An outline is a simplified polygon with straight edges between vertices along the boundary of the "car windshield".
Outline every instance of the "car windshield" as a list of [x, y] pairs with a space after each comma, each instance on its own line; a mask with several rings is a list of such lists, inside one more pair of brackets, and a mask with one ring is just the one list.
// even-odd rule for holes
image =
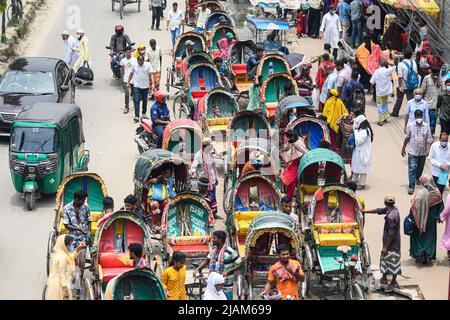
[[58, 138], [57, 131], [53, 128], [31, 127], [17, 127], [12, 131], [11, 142], [11, 149], [13, 152], [32, 153], [52, 153], [57, 152], [59, 139]]
[[25, 71], [9, 70], [4, 76], [0, 83], [0, 93], [9, 93], [38, 95], [47, 94], [52, 94], [55, 90], [53, 72], [29, 71]]

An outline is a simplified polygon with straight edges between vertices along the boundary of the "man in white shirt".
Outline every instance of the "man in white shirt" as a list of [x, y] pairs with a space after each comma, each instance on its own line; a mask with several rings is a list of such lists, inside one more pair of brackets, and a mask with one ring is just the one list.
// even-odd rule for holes
[[133, 65], [128, 79], [128, 87], [131, 87], [131, 81], [134, 80], [133, 97], [135, 112], [134, 122], [139, 122], [140, 101], [142, 101], [142, 118], [148, 118], [146, 114], [147, 110], [147, 104], [149, 89], [151, 85], [151, 78], [152, 68], [150, 64], [145, 62], [144, 56], [139, 56], [137, 59], [137, 65]]
[[62, 38], [64, 42], [64, 59], [63, 59], [70, 68], [72, 68], [76, 62], [78, 58], [78, 55], [76, 50], [73, 49], [77, 49], [78, 44], [74, 37], [69, 35], [69, 31], [63, 31], [62, 34]]
[[121, 73], [121, 77], [125, 95], [125, 105], [123, 113], [126, 114], [129, 112], [130, 89], [132, 94], [133, 92], [133, 81], [131, 81], [130, 85], [131, 87], [129, 90], [128, 85], [128, 80], [131, 72], [132, 66], [137, 64], [137, 59], [132, 56], [133, 50], [131, 47], [127, 47], [125, 51], [125, 56], [120, 62]]
[[173, 4], [173, 8], [168, 14], [167, 24], [166, 28], [168, 31], [170, 27], [170, 29], [172, 40], [172, 46], [175, 47], [176, 41], [180, 35], [180, 26], [184, 24], [184, 15], [183, 11], [179, 10], [178, 9], [178, 4], [179, 3], [175, 2]]
[[156, 45], [156, 40], [152, 39], [149, 41], [150, 47], [146, 54], [147, 56], [147, 60], [150, 64], [152, 68], [151, 79], [150, 92], [150, 96], [153, 98], [154, 93], [159, 90], [160, 84], [160, 80], [162, 60], [162, 52], [159, 46]]
[[211, 13], [210, 8], [209, 10], [206, 6], [206, 2], [204, 0], [199, 7], [198, 7], [196, 12], [197, 16], [197, 20], [196, 27], [194, 31], [198, 33], [203, 33], [205, 29], [206, 20]]
[[379, 120], [378, 125], [382, 126], [384, 122], [386, 122], [390, 115], [388, 108], [388, 99], [392, 92], [393, 87], [392, 82], [392, 73], [396, 71], [396, 67], [392, 64], [389, 68], [390, 63], [386, 60], [382, 60], [380, 63], [380, 68], [375, 71], [370, 80], [372, 86], [371, 90], [373, 90], [373, 86], [375, 86], [376, 96], [376, 102], [378, 110]]
[[342, 28], [339, 16], [335, 13], [335, 9], [334, 4], [331, 4], [328, 13], [324, 15], [320, 29], [320, 39], [324, 38], [324, 44], [330, 44], [333, 49], [333, 56], [335, 60], [337, 59], [338, 45], [339, 40], [342, 38]]
[[[407, 89], [406, 86], [409, 71], [410, 67], [418, 77], [418, 72], [417, 65], [416, 61], [412, 59], [413, 52], [410, 49], [406, 49], [404, 53], [404, 60], [400, 63], [399, 63], [397, 68], [398, 74], [398, 79], [397, 98], [391, 116], [398, 117], [403, 101], [405, 93], [408, 101], [414, 98], [414, 92], [415, 88], [411, 89]], [[420, 84], [420, 80], [419, 78], [418, 84]]]
[[[445, 185], [448, 180], [448, 172], [450, 164], [450, 149], [448, 146], [448, 139], [449, 137], [447, 133], [443, 132], [440, 135], [440, 139], [432, 144], [428, 157], [431, 165], [431, 170], [434, 181], [439, 190], [442, 196], [445, 186]], [[439, 176], [447, 176], [444, 184], [438, 184]]]

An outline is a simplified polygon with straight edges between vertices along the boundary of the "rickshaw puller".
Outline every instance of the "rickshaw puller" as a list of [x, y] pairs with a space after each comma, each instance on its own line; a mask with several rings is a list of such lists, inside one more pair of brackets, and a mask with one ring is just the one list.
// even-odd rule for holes
[[168, 95], [167, 93], [161, 91], [157, 91], [154, 95], [155, 100], [156, 100], [150, 110], [151, 120], [153, 124], [153, 129], [154, 133], [158, 136], [157, 148], [162, 148], [163, 133], [165, 128], [170, 122], [170, 112], [167, 106], [166, 100]]

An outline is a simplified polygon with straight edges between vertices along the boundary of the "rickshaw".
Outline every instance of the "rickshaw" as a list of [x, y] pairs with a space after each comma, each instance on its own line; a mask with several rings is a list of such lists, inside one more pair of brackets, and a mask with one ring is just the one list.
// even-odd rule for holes
[[116, 2], [119, 6], [120, 19], [123, 19], [125, 5], [133, 4], [137, 3], [138, 8], [138, 12], [142, 11], [141, 10], [141, 4], [142, 0], [111, 0], [112, 8], [112, 10], [114, 13]]
[[178, 119], [170, 122], [165, 128], [163, 135], [162, 149], [172, 152], [190, 163], [192, 163], [195, 154], [201, 149], [203, 137], [203, 133], [201, 127], [195, 121], [188, 119]]
[[[193, 27], [195, 27], [196, 23], [196, 11], [200, 1], [196, 0], [186, 0], [186, 9], [187, 13], [185, 17], [185, 21], [186, 25]], [[218, 1], [213, 0], [210, 0], [206, 1], [206, 7], [212, 12], [218, 11], [222, 11], [224, 10], [224, 6]]]
[[205, 124], [205, 135], [213, 136], [216, 141], [219, 137], [222, 142], [229, 124], [236, 113], [238, 112], [239, 108], [238, 104], [234, 95], [224, 88], [218, 87], [208, 92], [198, 103], [198, 110], [201, 115], [202, 120]]
[[129, 257], [128, 246], [132, 243], [137, 243], [142, 245], [143, 249], [143, 257], [146, 261], [148, 265], [155, 264], [155, 270], [159, 272], [159, 264], [155, 263], [162, 260], [158, 256], [153, 254], [151, 242], [153, 235], [148, 225], [143, 218], [133, 212], [125, 211], [118, 211], [100, 221], [91, 250], [92, 261], [90, 269], [92, 273], [94, 289], [96, 298], [100, 300], [105, 298], [105, 291], [109, 281], [114, 278], [124, 273], [134, 269], [133, 262]]
[[278, 178], [280, 174], [281, 167], [279, 158], [279, 152], [277, 147], [269, 140], [262, 138], [253, 138], [242, 141], [238, 146], [231, 145], [227, 152], [224, 161], [224, 194], [226, 194], [230, 189], [229, 185], [231, 181], [231, 189], [235, 186], [241, 174], [243, 167], [250, 159], [250, 155], [253, 151], [257, 151], [264, 155], [269, 162], [270, 160], [270, 166], [264, 167], [261, 171], [263, 174], [272, 178], [274, 182], [279, 183]]
[[211, 236], [214, 229], [214, 217], [211, 208], [201, 195], [191, 192], [184, 192], [177, 195], [165, 209], [162, 220], [161, 232], [163, 241], [164, 253], [164, 261], [168, 261], [175, 251], [181, 251], [186, 255], [187, 277], [186, 285], [188, 296], [195, 299], [201, 299], [205, 286], [191, 277], [195, 268], [208, 256], [210, 249]]
[[227, 33], [232, 33], [235, 40], [237, 40], [237, 35], [234, 27], [229, 25], [224, 24], [226, 25], [219, 24], [219, 25], [210, 30], [206, 33], [207, 44], [210, 52], [213, 58], [221, 56], [221, 52], [218, 46], [217, 42], [221, 40], [223, 38], [225, 38]]
[[[284, 51], [287, 55], [287, 33], [290, 27], [288, 22], [279, 19], [275, 19], [257, 18], [250, 15], [247, 19], [248, 23], [255, 32], [256, 43], [263, 45], [266, 52], [273, 52]], [[264, 36], [267, 38], [264, 40]]]
[[218, 10], [220, 11], [215, 11], [211, 13], [208, 17], [205, 22], [205, 28], [204, 30], [205, 34], [209, 31], [216, 27], [219, 24], [225, 24], [230, 26], [234, 26], [234, 21], [232, 17], [226, 12], [222, 10]]
[[196, 52], [192, 54], [187, 58], [187, 69], [188, 69], [194, 65], [202, 63], [209, 64], [213, 65], [213, 61], [211, 57], [208, 53], [204, 52]]
[[265, 55], [264, 55], [256, 69], [256, 77], [259, 78], [260, 76], [263, 83], [267, 80], [270, 75], [281, 73], [290, 75], [290, 67], [288, 62], [283, 55], [276, 53], [270, 53]]
[[[301, 158], [298, 176], [298, 191], [299, 189], [301, 212], [305, 214], [315, 192], [322, 186], [329, 184], [343, 183], [346, 179], [346, 171], [343, 159], [336, 153], [330, 150], [322, 148], [318, 148], [310, 151]], [[303, 218], [303, 214], [299, 219]], [[302, 225], [305, 226], [305, 225], [302, 221]]]
[[268, 272], [271, 266], [278, 262], [279, 258], [276, 250], [280, 244], [284, 244], [289, 247], [291, 254], [290, 258], [299, 261], [302, 265], [302, 269], [305, 274], [305, 280], [301, 285], [299, 292], [299, 296], [303, 299], [307, 296], [309, 290], [310, 276], [307, 265], [304, 263], [306, 259], [303, 257], [302, 242], [298, 234], [298, 227], [291, 216], [279, 211], [269, 211], [255, 217], [249, 226], [247, 236], [242, 246], [242, 253], [245, 258], [244, 272], [237, 277], [237, 294], [239, 300], [258, 300], [261, 292], [263, 291], [268, 279]]
[[280, 132], [280, 136], [283, 136], [285, 130], [290, 122], [294, 117], [299, 118], [306, 116], [308, 116], [313, 118], [317, 117], [313, 107], [305, 97], [297, 96], [289, 96], [282, 99], [279, 103], [279, 105], [276, 111], [275, 121], [276, 125]]
[[329, 130], [327, 126], [324, 122], [319, 119], [310, 116], [307, 115], [291, 121], [286, 128], [286, 130], [291, 129], [296, 133], [296, 135], [303, 138], [308, 149], [311, 150], [318, 148], [320, 142], [323, 140], [330, 142], [330, 135]]
[[173, 113], [176, 118], [188, 118], [196, 121], [199, 119], [198, 108], [197, 108], [199, 100], [205, 96], [208, 92], [217, 87], [222, 85], [222, 83], [219, 72], [213, 64], [205, 63], [199, 63], [191, 66], [185, 74], [185, 88], [178, 93], [174, 99], [173, 108]]
[[[206, 52], [207, 48], [206, 45], [206, 41], [203, 35], [196, 33], [192, 31], [188, 31], [180, 35], [177, 41], [173, 50], [173, 61], [172, 66], [167, 68], [167, 78], [166, 87], [168, 88], [172, 87], [176, 88], [180, 88], [183, 84], [184, 77], [184, 73], [182, 69], [182, 56], [186, 49], [185, 42], [189, 40], [194, 42], [194, 52]], [[176, 83], [176, 77], [179, 81], [179, 83]]]
[[248, 92], [253, 83], [251, 76], [247, 74], [246, 67], [247, 62], [252, 55], [256, 52], [256, 45], [251, 39], [246, 41], [238, 41], [231, 47], [230, 52], [230, 59], [228, 68], [231, 70], [233, 81], [233, 85], [234, 89], [238, 91], [238, 99], [243, 96], [248, 96]]
[[94, 237], [98, 229], [98, 222], [103, 216], [103, 201], [107, 194], [106, 184], [100, 176], [94, 173], [82, 172], [68, 176], [63, 180], [56, 193], [55, 216], [53, 224], [53, 228], [49, 234], [47, 250], [47, 275], [49, 274], [50, 264], [50, 256], [57, 239], [59, 235], [67, 233], [66, 229], [63, 222], [63, 211], [65, 206], [74, 200], [74, 193], [79, 190], [85, 191], [88, 195], [86, 203], [89, 207], [92, 220], [90, 237]]
[[[305, 244], [306, 250], [311, 250], [313, 259], [313, 271], [320, 276], [321, 280], [337, 281], [337, 286], [346, 299], [355, 300], [364, 299], [361, 287], [368, 289], [370, 285], [372, 275], [369, 248], [364, 240], [362, 215], [360, 203], [355, 193], [344, 185], [335, 184], [323, 186], [316, 191], [310, 203], [307, 218], [309, 227], [306, 231], [305, 240], [310, 244]], [[353, 270], [348, 278], [346, 273], [349, 267]], [[350, 262], [342, 261], [342, 257], [348, 258]]]
[[299, 90], [296, 81], [292, 77], [292, 76], [286, 73], [276, 73], [271, 75], [263, 82], [261, 90], [261, 102], [265, 105], [267, 118], [274, 123], [275, 117], [279, 103], [284, 97], [285, 92], [284, 85], [291, 83], [294, 89], [295, 95], [298, 95]]
[[147, 222], [152, 225], [153, 230], [157, 230], [161, 221], [162, 213], [162, 209], [160, 214], [151, 214], [148, 198], [149, 187], [147, 181], [152, 178], [157, 178], [162, 174], [162, 169], [168, 167], [173, 168], [174, 188], [177, 194], [190, 188], [188, 181], [189, 163], [184, 159], [169, 151], [160, 149], [154, 149], [142, 153], [138, 158], [135, 165], [134, 176], [134, 186], [135, 184], [134, 194], [141, 202], [141, 206], [146, 216], [152, 218]]
[[12, 124], [9, 152], [9, 165], [13, 184], [17, 192], [21, 193], [25, 199], [27, 210], [33, 210], [37, 198], [38, 200], [43, 195], [55, 194], [61, 182], [69, 174], [87, 170], [89, 159], [89, 152], [84, 149], [84, 140], [81, 109], [75, 104], [40, 103], [36, 104], [24, 107]]
[[167, 300], [163, 285], [160, 280], [150, 268], [140, 268], [138, 269], [133, 269], [126, 271], [109, 282], [105, 292], [105, 296], [106, 300]]

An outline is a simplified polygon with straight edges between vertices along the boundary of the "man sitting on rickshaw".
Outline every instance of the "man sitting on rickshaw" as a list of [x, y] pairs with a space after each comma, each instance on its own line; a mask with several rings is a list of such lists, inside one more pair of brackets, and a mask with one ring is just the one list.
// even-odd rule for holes
[[279, 244], [277, 250], [279, 257], [279, 261], [269, 268], [268, 280], [261, 296], [266, 296], [275, 284], [277, 289], [281, 295], [281, 300], [300, 300], [298, 285], [298, 282], [302, 282], [306, 279], [299, 262], [293, 259], [289, 259], [290, 255], [289, 247], [285, 244]]
[[209, 179], [205, 177], [201, 177], [198, 181], [198, 192], [208, 204], [210, 207], [212, 211], [215, 218], [220, 218], [217, 216], [218, 208], [215, 194], [211, 191], [209, 189], [210, 184]]
[[143, 248], [141, 244], [137, 243], [130, 243], [128, 247], [129, 253], [129, 257], [133, 262], [133, 266], [135, 269], [142, 268], [148, 268], [150, 267], [146, 260], [144, 255], [143, 254]]
[[146, 181], [148, 184], [148, 198], [147, 203], [148, 211], [152, 216], [152, 222], [155, 224], [160, 224], [160, 216], [164, 209], [169, 203], [176, 195], [174, 187], [174, 180], [172, 176], [173, 169], [171, 165], [163, 165], [161, 169], [161, 173], [158, 177], [154, 178], [153, 177]]
[[235, 41], [233, 33], [229, 32], [227, 32], [225, 37], [224, 37], [220, 40], [217, 43], [218, 48], [221, 50], [221, 55], [223, 59], [229, 59], [230, 55], [230, 48], [237, 42]]
[[165, 127], [169, 124], [170, 120], [170, 112], [167, 105], [166, 101], [168, 94], [161, 91], [157, 91], [154, 95], [155, 100], [156, 100], [150, 110], [150, 114], [154, 133], [158, 136], [157, 148], [162, 148], [163, 135]]
[[120, 210], [124, 210], [129, 211], [134, 213], [141, 218], [146, 221], [146, 216], [143, 210], [142, 206], [139, 205], [139, 201], [135, 195], [129, 194], [131, 195], [126, 196], [124, 200], [124, 207]]
[[249, 160], [250, 161], [246, 162], [240, 174], [240, 176], [242, 176], [250, 172], [256, 171], [260, 171], [262, 168], [270, 166], [270, 160], [266, 158], [264, 154], [262, 154], [258, 151], [252, 151], [250, 155]]

